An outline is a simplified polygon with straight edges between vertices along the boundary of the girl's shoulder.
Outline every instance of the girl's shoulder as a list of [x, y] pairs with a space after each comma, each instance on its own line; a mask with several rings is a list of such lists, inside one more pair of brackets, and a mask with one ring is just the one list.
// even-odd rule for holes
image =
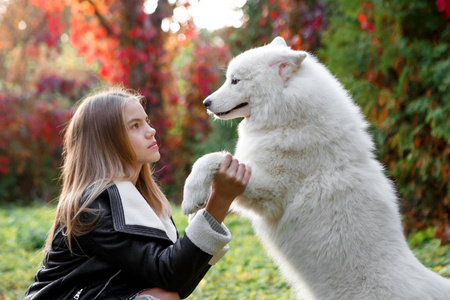
[[92, 200], [88, 208], [94, 212], [90, 217], [91, 219], [96, 217], [105, 218], [110, 220], [115, 231], [129, 234], [153, 237], [166, 239], [175, 242], [178, 236], [176, 228], [171, 220], [162, 220], [154, 211], [132, 183], [128, 181], [116, 181], [109, 186]]

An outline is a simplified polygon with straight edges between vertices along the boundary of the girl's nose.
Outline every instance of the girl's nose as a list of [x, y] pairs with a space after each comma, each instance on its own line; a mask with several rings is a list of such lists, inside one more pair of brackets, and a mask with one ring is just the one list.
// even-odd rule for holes
[[148, 126], [147, 130], [145, 134], [146, 138], [151, 138], [156, 134], [156, 130], [155, 129], [148, 125]]

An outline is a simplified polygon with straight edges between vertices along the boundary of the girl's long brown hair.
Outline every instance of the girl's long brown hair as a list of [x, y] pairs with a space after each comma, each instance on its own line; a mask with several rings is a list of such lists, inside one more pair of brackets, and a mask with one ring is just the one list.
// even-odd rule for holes
[[126, 103], [130, 101], [136, 101], [143, 104], [143, 97], [135, 92], [115, 87], [91, 95], [80, 101], [78, 107], [67, 127], [64, 136], [63, 159], [62, 173], [60, 179], [62, 183], [62, 189], [57, 207], [55, 220], [47, 238], [45, 248], [47, 252], [51, 247], [55, 231], [59, 226], [67, 237], [69, 249], [72, 249], [72, 239], [85, 234], [92, 230], [95, 224], [85, 224], [80, 221], [80, 214], [89, 211], [88, 207], [96, 197], [116, 180], [131, 180], [137, 177], [136, 187], [156, 213], [160, 216], [169, 216], [171, 212], [169, 202], [153, 178], [149, 164], [146, 164], [137, 172], [137, 160], [129, 139], [123, 113]]

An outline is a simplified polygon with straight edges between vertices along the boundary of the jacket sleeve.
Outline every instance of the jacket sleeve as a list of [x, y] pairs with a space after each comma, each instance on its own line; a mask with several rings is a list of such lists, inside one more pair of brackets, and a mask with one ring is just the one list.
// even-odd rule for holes
[[[187, 297], [195, 288], [209, 269], [209, 262], [213, 256], [221, 251], [232, 238], [228, 230], [215, 230], [211, 225], [210, 215], [206, 212], [199, 213], [190, 223], [186, 229], [186, 234], [173, 243], [169, 240], [156, 236], [145, 236], [117, 231], [114, 228], [112, 216], [107, 199], [97, 199], [101, 206], [101, 215], [94, 229], [86, 235], [79, 237], [79, 242], [82, 248], [87, 248], [89, 253], [128, 274], [130, 281], [139, 282], [148, 288], [157, 287], [178, 292], [181, 298]], [[91, 214], [88, 219], [97, 217]]]

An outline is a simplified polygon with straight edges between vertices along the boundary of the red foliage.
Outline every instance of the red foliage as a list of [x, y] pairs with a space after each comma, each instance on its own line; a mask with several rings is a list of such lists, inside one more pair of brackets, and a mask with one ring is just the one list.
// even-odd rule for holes
[[361, 5], [360, 13], [358, 15], [358, 20], [362, 29], [367, 31], [372, 32], [375, 30], [375, 26], [373, 22], [372, 18], [368, 17], [370, 14], [373, 8], [373, 3], [363, 1]]
[[57, 195], [58, 187], [55, 180], [58, 176], [61, 159], [62, 130], [72, 114], [71, 105], [87, 93], [93, 80], [89, 76], [83, 81], [70, 80], [54, 74], [40, 75], [39, 80], [26, 88], [19, 87], [15, 90], [0, 91], [0, 128], [8, 130], [0, 130], [0, 194], [2, 202], [17, 201], [28, 202], [36, 198], [41, 198], [48, 201]]
[[249, 12], [249, 17], [247, 23], [243, 26], [257, 32], [257, 34], [251, 37], [245, 36], [245, 38], [254, 40], [255, 44], [268, 43], [274, 36], [282, 36], [291, 47], [295, 49], [305, 49], [313, 51], [319, 47], [320, 39], [320, 30], [326, 27], [325, 9], [323, 1], [307, 1], [282, 0], [278, 1], [271, 1], [261, 4], [253, 4], [256, 6]]
[[38, 97], [35, 91], [29, 91], [20, 95], [11, 92], [0, 94], [0, 128], [9, 128], [0, 132], [0, 173], [2, 177], [0, 185], [0, 191], [8, 191], [7, 195], [2, 195], [2, 201], [17, 201], [18, 197], [30, 200], [32, 194], [38, 197], [44, 197], [47, 201], [52, 198], [48, 195], [55, 192], [55, 187], [49, 188], [52, 182], [57, 176], [60, 159], [60, 148], [62, 140], [60, 134], [62, 127], [70, 118], [70, 110], [62, 107], [60, 102], [56, 100], [46, 101], [42, 99], [36, 101]]
[[35, 6], [40, 7], [43, 11], [48, 12], [62, 12], [65, 6], [64, 1], [56, 0], [29, 0], [29, 3]]
[[5, 174], [9, 173], [10, 169], [9, 167], [10, 161], [9, 157], [5, 156], [0, 156], [0, 174]]
[[35, 6], [41, 8], [45, 16], [46, 22], [46, 30], [40, 30], [36, 38], [36, 44], [43, 42], [52, 47], [56, 46], [57, 42], [61, 35], [65, 27], [64, 23], [61, 19], [61, 14], [64, 8], [64, 1], [54, 0], [30, 0], [30, 4]]
[[438, 11], [442, 13], [442, 17], [446, 19], [450, 18], [450, 0], [436, 0], [436, 4], [438, 8]]
[[[160, 30], [161, 19], [167, 16], [168, 6], [166, 2], [160, 1], [156, 12], [148, 16], [143, 10], [143, 0], [122, 1], [104, 0], [67, 0], [66, 5], [70, 6], [72, 12], [69, 31], [70, 42], [84, 58], [86, 64], [99, 63], [98, 74], [105, 80], [110, 83], [132, 88], [137, 90], [147, 98], [149, 104], [147, 109], [153, 124], [158, 133], [162, 147], [173, 144], [167, 132], [172, 125], [170, 118], [164, 111], [163, 102], [174, 97], [170, 84], [171, 80], [169, 61], [164, 48], [167, 34]], [[163, 155], [160, 164], [166, 173], [172, 172], [170, 158]]]
[[[177, 37], [163, 32], [160, 28], [161, 20], [171, 15], [172, 9], [166, 1], [159, 1], [157, 10], [151, 16], [143, 12], [143, 0], [30, 0], [31, 4], [41, 9], [45, 20], [45, 29], [36, 39], [37, 43], [43, 42], [52, 47], [56, 45], [65, 25], [60, 16], [70, 8], [69, 34], [70, 42], [83, 57], [86, 64], [99, 63], [98, 74], [108, 82], [136, 89], [147, 98], [149, 105], [147, 109], [160, 141], [162, 156], [157, 168], [164, 170], [159, 173], [162, 183], [167, 184], [178, 180], [179, 186], [190, 168], [190, 151], [186, 145], [205, 137], [209, 129], [208, 119], [202, 101], [221, 81], [219, 68], [224, 67], [229, 56], [227, 47], [214, 47], [198, 38], [198, 32], [191, 27], [182, 28], [185, 39], [181, 44]], [[267, 26], [273, 26], [272, 34], [286, 37], [288, 43], [298, 48], [307, 43], [317, 43], [317, 37], [314, 33], [325, 24], [320, 4], [309, 6], [301, 1], [284, 0], [271, 1], [260, 21]], [[27, 122], [34, 124], [29, 133], [31, 139], [39, 137], [51, 146], [58, 142], [50, 133], [56, 124], [49, 120], [57, 120], [48, 114], [50, 110], [55, 110], [51, 101], [32, 107], [46, 118], [40, 119], [36, 116], [27, 116]], [[196, 59], [185, 63], [180, 76], [189, 83], [180, 96], [175, 81], [172, 77], [172, 62], [182, 50], [181, 46], [189, 47], [191, 43], [195, 46], [189, 50], [189, 57]], [[39, 93], [57, 92], [63, 95], [77, 94], [72, 91], [73, 82], [47, 76], [39, 81], [36, 86]], [[28, 52], [38, 58], [37, 47], [31, 47]], [[5, 160], [0, 160], [0, 170], [4, 170]], [[193, 26], [191, 21], [187, 21], [188, 26]], [[261, 43], [260, 36], [257, 44]]]

